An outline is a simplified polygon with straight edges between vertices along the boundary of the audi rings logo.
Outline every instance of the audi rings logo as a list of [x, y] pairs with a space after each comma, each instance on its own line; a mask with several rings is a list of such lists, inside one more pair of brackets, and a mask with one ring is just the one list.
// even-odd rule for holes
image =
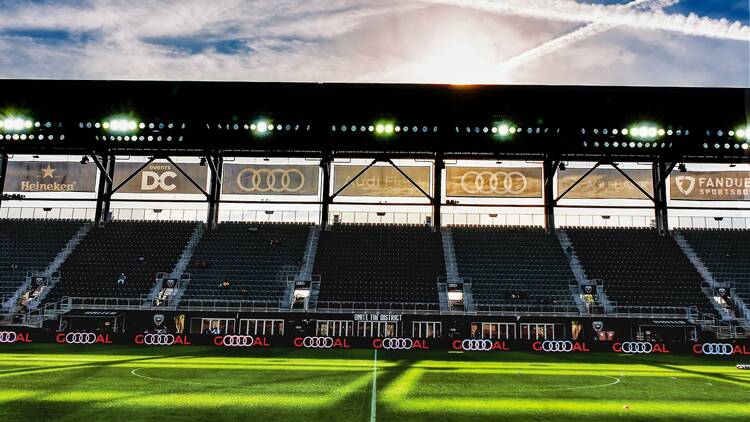
[[171, 334], [147, 334], [143, 336], [143, 344], [152, 346], [159, 345], [159, 346], [166, 345], [173, 345], [175, 342], [175, 336]]
[[253, 345], [254, 340], [252, 336], [248, 335], [227, 335], [222, 338], [222, 345], [229, 347], [249, 347]]
[[112, 342], [109, 337], [109, 335], [105, 335], [88, 332], [71, 332], [69, 333], [59, 333], [56, 337], [56, 342], [62, 344], [111, 344]]
[[541, 342], [541, 350], [547, 352], [571, 352], [573, 349], [573, 344], [571, 341], [553, 340], [549, 340]]
[[314, 336], [310, 337], [305, 337], [302, 342], [303, 347], [310, 348], [332, 348], [334, 343], [334, 339], [330, 337], [323, 337]]
[[648, 354], [652, 353], [654, 347], [651, 343], [647, 342], [624, 342], [620, 343], [615, 343], [612, 348], [617, 352], [632, 354]]
[[462, 189], [466, 192], [472, 194], [520, 194], [526, 190], [528, 183], [525, 175], [517, 171], [505, 172], [500, 171], [496, 172], [484, 171], [468, 171], [462, 175], [460, 180]]
[[564, 340], [546, 340], [544, 341], [537, 341], [532, 344], [532, 348], [534, 351], [553, 352], [588, 352], [591, 350], [582, 342], [576, 342]]
[[346, 339], [336, 338], [321, 336], [309, 336], [304, 338], [300, 337], [294, 339], [293, 343], [295, 347], [316, 348], [322, 349], [339, 348], [349, 348], [351, 347]]
[[733, 345], [728, 343], [706, 343], [704, 344], [698, 344], [694, 345], [693, 349], [695, 353], [699, 354], [710, 355], [724, 355], [726, 356], [731, 355], [735, 352]]
[[134, 339], [135, 344], [141, 345], [156, 346], [188, 345], [192, 344], [188, 341], [187, 336], [160, 333], [154, 334], [146, 333], [148, 334], [137, 334]]
[[259, 192], [263, 193], [267, 192], [282, 193], [280, 192], [294, 193], [298, 192], [304, 188], [306, 180], [304, 174], [298, 169], [266, 169], [244, 168], [237, 176], [236, 181], [240, 189], [246, 192]]
[[18, 338], [18, 334], [16, 332], [12, 331], [0, 331], [0, 343], [15, 343]]
[[491, 340], [485, 339], [464, 339], [461, 343], [461, 349], [467, 351], [488, 351], [492, 350], [492, 346], [493, 344]]
[[409, 338], [396, 338], [389, 337], [381, 339], [373, 339], [373, 348], [377, 349], [398, 350], [409, 350], [413, 348], [415, 341]]

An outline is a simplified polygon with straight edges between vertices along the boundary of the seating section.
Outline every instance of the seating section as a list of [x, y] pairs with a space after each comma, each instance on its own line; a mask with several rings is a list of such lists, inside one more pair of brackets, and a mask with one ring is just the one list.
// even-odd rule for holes
[[[148, 294], [155, 283], [155, 277], [158, 272], [171, 272], [196, 227], [196, 223], [168, 222], [111, 222], [101, 227], [93, 227], [60, 268], [61, 278], [44, 300], [49, 303], [56, 301], [64, 296], [79, 297], [104, 297], [138, 298], [142, 295]], [[126, 277], [124, 284], [118, 284], [118, 278], [123, 273]]]
[[682, 230], [681, 233], [717, 281], [731, 284], [736, 294], [750, 304], [750, 230], [725, 230], [713, 229], [711, 230]]
[[440, 234], [424, 226], [372, 225], [348, 225], [336, 224], [328, 231], [321, 232], [313, 274], [321, 275], [321, 287], [317, 302], [420, 303], [438, 303], [437, 277], [446, 275]]
[[[283, 300], [283, 294], [287, 286], [286, 274], [297, 275], [303, 262], [304, 254], [311, 227], [309, 224], [272, 224], [227, 222], [220, 224], [214, 229], [206, 231], [192, 258], [188, 271], [192, 277], [181, 301], [206, 299], [221, 300], [249, 300], [277, 302]], [[230, 284], [226, 287], [220, 285], [225, 279]]]
[[44, 271], [62, 249], [81, 227], [84, 222], [71, 220], [11, 219], [2, 219], [0, 223], [0, 303], [3, 297], [12, 296], [25, 280], [26, 272], [31, 271]]
[[615, 302], [620, 306], [661, 306], [680, 307], [697, 306], [702, 312], [715, 313], [714, 309], [708, 301], [701, 289], [702, 278], [671, 236], [659, 236], [654, 229], [615, 229], [582, 228], [566, 230], [588, 278], [603, 280], [605, 290], [610, 300]]
[[574, 305], [569, 286], [576, 282], [568, 261], [556, 236], [547, 234], [540, 228], [464, 227], [452, 227], [454, 248], [460, 277], [472, 281], [472, 294], [479, 307], [483, 305], [513, 304], [534, 305], [541, 304]]

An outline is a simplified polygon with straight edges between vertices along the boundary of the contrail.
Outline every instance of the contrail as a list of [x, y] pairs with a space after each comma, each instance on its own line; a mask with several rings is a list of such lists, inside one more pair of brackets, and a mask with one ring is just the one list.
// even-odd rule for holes
[[726, 19], [714, 19], [697, 15], [667, 14], [659, 10], [647, 12], [638, 11], [624, 5], [604, 5], [579, 3], [572, 0], [505, 0], [501, 1], [489, 0], [420, 0], [427, 3], [451, 5], [499, 13], [503, 13], [540, 19], [573, 22], [598, 23], [619, 26], [626, 26], [642, 29], [671, 31], [689, 35], [730, 40], [750, 41], [750, 26], [744, 25], [740, 21], [731, 22]]
[[[538, 46], [525, 51], [504, 61], [496, 66], [499, 71], [505, 71], [513, 69], [546, 55], [609, 30], [618, 26], [617, 25], [602, 23], [589, 23], [589, 24], [566, 34], [546, 42]], [[673, 5], [679, 2], [679, 0], [635, 0], [622, 6], [641, 11], [659, 10]]]

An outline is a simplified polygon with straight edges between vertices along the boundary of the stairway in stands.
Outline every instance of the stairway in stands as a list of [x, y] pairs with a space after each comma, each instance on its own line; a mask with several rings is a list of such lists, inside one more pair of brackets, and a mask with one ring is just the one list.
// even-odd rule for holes
[[[154, 284], [157, 272], [171, 272], [196, 227], [196, 223], [174, 222], [149, 222], [114, 221], [92, 229], [60, 267], [60, 279], [51, 289], [44, 300], [45, 303], [53, 303], [64, 297], [131, 298], [138, 298], [148, 293]], [[120, 274], [125, 274], [126, 280], [124, 284], [117, 283]]]
[[321, 282], [317, 308], [325, 307], [327, 302], [347, 302], [393, 304], [420, 303], [427, 309], [438, 310], [437, 277], [445, 277], [445, 267], [440, 234], [424, 226], [336, 224], [327, 231], [321, 232], [313, 273], [321, 276]]
[[703, 314], [715, 314], [715, 310], [701, 289], [702, 278], [671, 236], [659, 236], [654, 229], [568, 228], [566, 232], [588, 278], [602, 280], [608, 297], [623, 311], [627, 306], [634, 311], [638, 307], [653, 307], [655, 313], [658, 307], [675, 307], [682, 308], [695, 307]]
[[0, 223], [0, 302], [7, 306], [16, 305], [9, 303], [12, 298], [17, 296], [18, 290], [25, 282], [27, 272], [45, 272], [56, 257], [69, 241], [83, 225], [83, 221], [71, 220], [3, 219]]
[[453, 238], [460, 277], [471, 278], [473, 295], [477, 303], [477, 310], [491, 310], [500, 305], [519, 305], [523, 307], [536, 305], [569, 307], [576, 313], [578, 309], [571, 294], [570, 285], [577, 283], [557, 237], [553, 234], [547, 234], [542, 228], [522, 227], [506, 227], [458, 226], [452, 228]]
[[[217, 301], [257, 301], [259, 306], [280, 307], [287, 287], [287, 276], [297, 276], [304, 263], [305, 250], [311, 228], [310, 224], [224, 222], [211, 229], [207, 229], [195, 250], [187, 270], [190, 274], [191, 278], [182, 296], [180, 304], [188, 306], [198, 306]], [[228, 287], [220, 286], [225, 279], [230, 283]]]

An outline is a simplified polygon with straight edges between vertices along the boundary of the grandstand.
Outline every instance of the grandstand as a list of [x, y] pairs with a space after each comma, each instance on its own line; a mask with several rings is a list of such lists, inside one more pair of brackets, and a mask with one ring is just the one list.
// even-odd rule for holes
[[[0, 292], [3, 296], [3, 325], [62, 332], [70, 321], [123, 335], [155, 331], [200, 336], [217, 327], [224, 334], [269, 335], [288, 344], [298, 338], [331, 336], [363, 340], [384, 335], [421, 339], [519, 340], [674, 341], [741, 339], [749, 329], [747, 302], [750, 298], [746, 250], [750, 220], [747, 216], [748, 144], [745, 90], [570, 87], [466, 87], [379, 85], [114, 82], [0, 81], [0, 115], [25, 124], [0, 127], [0, 249]], [[10, 108], [14, 104], [26, 104], [23, 116]], [[31, 274], [41, 278], [41, 290], [31, 283]], [[732, 183], [733, 189], [708, 189]]]
[[[226, 222], [218, 225], [204, 234], [192, 257], [188, 270], [191, 278], [182, 298], [188, 303], [194, 303], [202, 301], [217, 301], [221, 302], [243, 300], [265, 302], [270, 306], [278, 308], [285, 299], [284, 294], [288, 293], [287, 276], [297, 276], [303, 263], [305, 249], [310, 230], [310, 225], [300, 224], [267, 224], [232, 222]], [[228, 286], [222, 284], [226, 279]]]
[[389, 303], [394, 304], [416, 303], [425, 305], [426, 309], [436, 309], [438, 303], [437, 278], [445, 275], [441, 237], [429, 227], [422, 226], [362, 225], [335, 225], [321, 234], [316, 256], [314, 272], [322, 277], [318, 301], [325, 306], [325, 302]]
[[[181, 223], [114, 221], [92, 228], [80, 243], [59, 268], [60, 278], [44, 297], [44, 302], [51, 303], [58, 301], [64, 297], [107, 298], [119, 297], [130, 298], [138, 298], [148, 293], [153, 286], [158, 272], [171, 272], [196, 225], [192, 223]], [[121, 275], [125, 276], [123, 282], [119, 282]]]
[[542, 228], [514, 227], [452, 227], [452, 232], [460, 276], [471, 280], [473, 296], [479, 308], [485, 307], [491, 309], [492, 305], [514, 304], [527, 305], [574, 305], [574, 300], [569, 286], [576, 284], [570, 265], [555, 234], [546, 234]]

